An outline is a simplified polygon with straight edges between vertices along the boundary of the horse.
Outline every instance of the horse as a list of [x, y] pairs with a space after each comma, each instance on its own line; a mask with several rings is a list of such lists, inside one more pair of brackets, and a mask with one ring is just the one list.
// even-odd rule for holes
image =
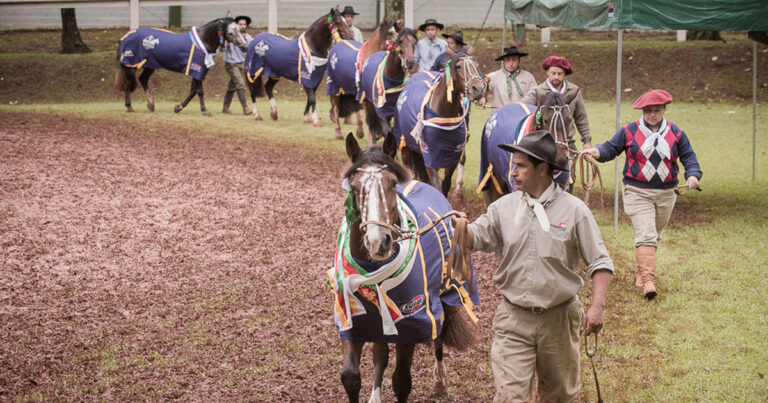
[[326, 93], [331, 99], [330, 119], [334, 125], [336, 139], [343, 140], [338, 117], [348, 118], [354, 111], [356, 115], [357, 131], [357, 137], [362, 138], [364, 134], [359, 112], [361, 105], [356, 99], [360, 74], [362, 67], [363, 61], [377, 51], [386, 51], [391, 45], [391, 37], [400, 30], [399, 23], [385, 18], [374, 31], [369, 39], [362, 44], [349, 40], [342, 41], [333, 46], [329, 54], [330, 67], [328, 71]]
[[[277, 104], [274, 97], [273, 89], [281, 76], [301, 83], [307, 96], [307, 101], [304, 113], [304, 123], [312, 123], [317, 127], [321, 126], [315, 108], [316, 102], [315, 93], [323, 77], [327, 64], [329, 51], [334, 41], [353, 38], [353, 32], [337, 8], [331, 8], [329, 13], [323, 15], [311, 24], [298, 38], [290, 39], [278, 34], [262, 33], [255, 36], [248, 47], [245, 64], [246, 77], [251, 84], [249, 88], [253, 105], [254, 120], [262, 120], [256, 105], [256, 97], [267, 95], [270, 103], [270, 117], [274, 120], [278, 119]], [[264, 76], [269, 77], [265, 85], [262, 80]], [[310, 109], [313, 117], [310, 122]]]
[[182, 73], [192, 78], [190, 92], [186, 99], [174, 107], [174, 112], [179, 113], [197, 93], [203, 115], [210, 116], [210, 112], [206, 109], [204, 101], [203, 81], [208, 71], [214, 64], [213, 58], [219, 47], [225, 40], [231, 42], [245, 51], [248, 43], [232, 17], [215, 19], [200, 28], [193, 27], [189, 32], [177, 34], [166, 30], [154, 28], [139, 28], [128, 32], [121, 38], [117, 56], [117, 69], [114, 82], [115, 89], [125, 94], [125, 104], [128, 113], [134, 111], [131, 105], [131, 93], [137, 88], [136, 71], [140, 68], [144, 68], [138, 79], [147, 97], [147, 106], [150, 111], [154, 111], [155, 107], [154, 99], [148, 84], [150, 77], [155, 69], [162, 68]]
[[[567, 131], [573, 121], [572, 114], [568, 106], [568, 102], [558, 93], [552, 92], [547, 95], [544, 104], [539, 107], [519, 103], [506, 105], [496, 110], [485, 123], [481, 140], [481, 162], [479, 182], [477, 193], [484, 191], [484, 200], [488, 205], [503, 195], [514, 191], [516, 187], [511, 175], [513, 167], [511, 153], [498, 148], [498, 144], [515, 144], [526, 135], [537, 129], [546, 129], [554, 136], [557, 147], [557, 159], [563, 166], [567, 166], [571, 156], [568, 146]], [[569, 189], [570, 182], [569, 170], [562, 171], [555, 170], [553, 180], [565, 189]]]
[[[479, 333], [471, 321], [477, 321], [472, 309], [479, 303], [474, 273], [467, 253], [457, 260], [468, 263], [459, 269], [452, 269], [453, 247], [464, 242], [451, 238], [453, 231], [448, 218], [451, 206], [442, 194], [427, 184], [411, 180], [409, 171], [395, 160], [397, 149], [394, 136], [390, 133], [381, 145], [373, 145], [362, 151], [351, 132], [346, 137], [346, 150], [351, 163], [344, 174], [347, 193], [345, 216], [340, 227], [333, 267], [327, 271], [328, 285], [334, 298], [334, 318], [341, 339], [343, 358], [341, 380], [350, 402], [358, 402], [361, 385], [360, 360], [364, 343], [373, 342], [374, 380], [370, 402], [380, 402], [382, 378], [389, 359], [389, 343], [395, 343], [396, 363], [392, 378], [392, 387], [399, 402], [406, 401], [412, 388], [411, 365], [416, 343], [434, 342], [436, 362], [434, 393], [440, 396], [447, 395], [444, 381], [443, 344], [464, 351], [477, 341]], [[457, 235], [464, 232], [457, 227]]]
[[[450, 190], [452, 177], [464, 152], [468, 132], [466, 122], [469, 111], [469, 102], [478, 100], [483, 97], [486, 86], [477, 60], [472, 56], [464, 52], [459, 52], [448, 61], [444, 73], [438, 75], [434, 72], [421, 72], [411, 78], [400, 94], [397, 102], [394, 134], [399, 137], [402, 161], [415, 172], [419, 180], [429, 183], [447, 196]], [[460, 198], [463, 179], [461, 174], [457, 180], [456, 196]], [[441, 184], [438, 170], [445, 167], [444, 177]]]
[[404, 28], [399, 31], [396, 39], [388, 50], [375, 53], [365, 60], [361, 72], [359, 89], [357, 99], [363, 106], [370, 135], [369, 144], [374, 144], [376, 140], [391, 131], [390, 121], [394, 116], [398, 95], [410, 78], [409, 71], [413, 69], [416, 64], [415, 59], [415, 48], [418, 41], [416, 32], [409, 28]]

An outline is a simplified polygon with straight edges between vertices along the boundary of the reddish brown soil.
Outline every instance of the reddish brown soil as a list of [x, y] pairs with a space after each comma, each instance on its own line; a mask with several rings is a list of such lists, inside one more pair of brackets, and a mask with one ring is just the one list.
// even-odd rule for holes
[[[0, 127], [0, 400], [32, 399], [53, 400], [180, 400], [335, 401], [346, 400], [339, 378], [341, 355], [324, 276], [330, 263], [344, 196], [338, 176], [344, 164], [340, 156], [325, 156], [292, 147], [262, 144], [255, 141], [220, 137], [173, 128], [121, 126], [121, 122], [25, 114], [3, 114]], [[488, 358], [491, 316], [499, 298], [489, 276], [497, 263], [491, 255], [476, 255], [482, 304], [479, 313], [483, 341], [467, 353], [447, 352], [449, 401], [489, 401], [494, 390]], [[419, 347], [414, 368], [413, 401], [429, 401], [432, 372], [431, 348]], [[363, 394], [366, 399], [371, 387], [370, 351], [365, 350], [363, 370]], [[483, 208], [475, 202], [455, 205], [475, 218]], [[390, 380], [385, 380], [383, 398], [394, 401]], [[385, 376], [389, 379], [394, 363], [394, 353]]]

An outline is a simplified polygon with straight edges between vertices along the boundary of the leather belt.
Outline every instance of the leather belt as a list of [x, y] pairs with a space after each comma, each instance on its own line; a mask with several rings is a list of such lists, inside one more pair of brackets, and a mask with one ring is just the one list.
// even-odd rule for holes
[[575, 297], [571, 297], [571, 298], [555, 306], [549, 308], [535, 307], [526, 307], [522, 306], [512, 303], [507, 300], [507, 302], [511, 305], [516, 309], [538, 315], [548, 311], [554, 309], [569, 305], [575, 300]]

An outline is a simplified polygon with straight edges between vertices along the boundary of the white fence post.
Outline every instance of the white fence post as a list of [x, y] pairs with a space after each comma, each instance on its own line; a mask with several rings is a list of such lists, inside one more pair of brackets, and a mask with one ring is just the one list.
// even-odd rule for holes
[[277, 0], [268, 0], [268, 32], [273, 33], [277, 33], [278, 29], [278, 19]]
[[550, 43], [550, 28], [548, 27], [541, 29], [541, 43]]
[[687, 31], [685, 30], [677, 30], [676, 33], [676, 38], [678, 42], [682, 42], [686, 41]]
[[413, 27], [414, 9], [413, 4], [413, 0], [405, 0], [404, 3], [404, 19], [405, 27]]
[[139, 0], [130, 0], [129, 6], [130, 12], [129, 10], [130, 20], [130, 29], [132, 30], [138, 28], [140, 23], [139, 20]]

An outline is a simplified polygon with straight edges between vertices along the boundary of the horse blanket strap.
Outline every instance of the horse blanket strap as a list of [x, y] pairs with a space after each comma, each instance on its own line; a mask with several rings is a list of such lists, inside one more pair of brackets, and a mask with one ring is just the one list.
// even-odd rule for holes
[[[501, 144], [516, 144], [526, 135], [534, 130], [537, 111], [536, 106], [518, 103], [509, 104], [495, 110], [484, 126], [481, 138], [481, 163], [478, 184], [478, 192], [485, 188], [489, 179], [502, 180], [509, 192], [516, 190], [516, 186], [511, 175], [513, 167], [511, 153], [498, 147]], [[569, 181], [569, 170], [561, 171], [555, 170], [553, 179], [567, 190]], [[498, 184], [497, 191], [502, 187]]]
[[403, 81], [392, 79], [383, 74], [389, 52], [385, 51], [378, 51], [369, 57], [363, 62], [360, 76], [359, 89], [357, 100], [361, 102], [368, 100], [374, 105], [378, 116], [385, 119], [389, 119], [395, 115], [395, 109], [399, 94], [405, 84], [408, 80], [408, 74]]
[[334, 318], [342, 339], [382, 342], [426, 342], [434, 340], [442, 331], [443, 303], [453, 306], [463, 305], [471, 312], [479, 301], [477, 292], [469, 293], [469, 282], [476, 291], [474, 276], [469, 281], [446, 278], [451, 240], [450, 220], [440, 220], [440, 213], [450, 210], [450, 206], [440, 192], [428, 185], [416, 181], [398, 186], [398, 209], [404, 230], [417, 230], [439, 219], [438, 224], [420, 237], [405, 239], [399, 243], [399, 252], [388, 261], [377, 264], [358, 260], [351, 255], [349, 247], [349, 224], [345, 218], [340, 227], [334, 264], [327, 273], [328, 284], [334, 298]]
[[269, 33], [262, 33], [255, 36], [249, 44], [245, 62], [245, 68], [246, 76], [250, 82], [254, 82], [260, 75], [272, 78], [284, 77], [293, 81], [297, 81], [305, 87], [310, 88], [316, 88], [322, 80], [327, 65], [328, 59], [323, 55], [312, 52], [303, 34], [299, 38], [289, 39], [280, 35]]
[[197, 34], [197, 28], [193, 27], [188, 33], [175, 33], [166, 30], [154, 28], [141, 28], [130, 31], [123, 36], [120, 41], [120, 63], [128, 67], [139, 68], [143, 67], [154, 69], [162, 68], [185, 74], [197, 80], [202, 81], [210, 68], [214, 65], [213, 54], [209, 53]]
[[458, 164], [466, 144], [467, 129], [465, 119], [469, 111], [468, 104], [464, 99], [460, 116], [446, 117], [440, 115], [430, 108], [428, 104], [441, 76], [436, 77], [428, 72], [420, 72], [410, 78], [401, 92], [397, 102], [397, 115], [395, 120], [393, 132], [401, 143], [400, 137], [405, 138], [405, 143], [408, 148], [423, 155], [426, 167], [436, 169], [449, 167]]
[[326, 81], [326, 95], [336, 95], [349, 94], [355, 96], [358, 92], [358, 78], [359, 74], [356, 61], [360, 53], [361, 43], [349, 40], [343, 40], [332, 47], [329, 53], [329, 64], [328, 73]]

